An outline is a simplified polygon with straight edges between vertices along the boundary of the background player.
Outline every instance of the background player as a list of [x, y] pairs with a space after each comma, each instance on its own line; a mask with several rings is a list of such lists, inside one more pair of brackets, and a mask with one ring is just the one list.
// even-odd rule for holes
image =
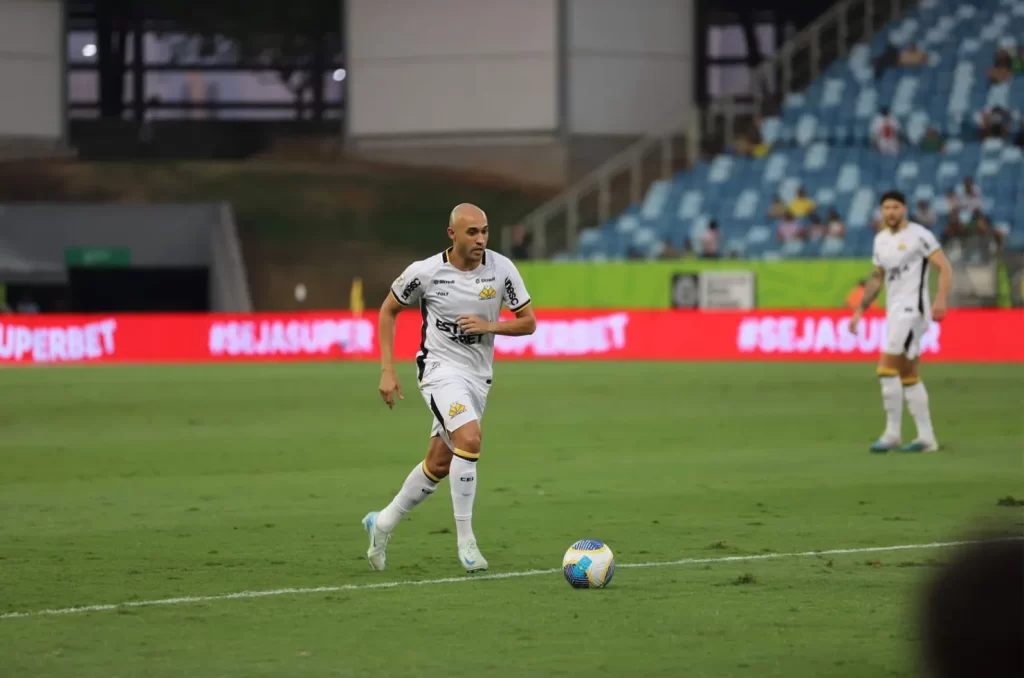
[[[453, 243], [447, 251], [410, 265], [395, 282], [381, 309], [379, 329], [382, 375], [378, 391], [386, 404], [393, 409], [396, 397], [404, 399], [392, 359], [396, 316], [403, 308], [418, 303], [422, 317], [421, 344], [416, 360], [418, 385], [434, 418], [426, 459], [411, 471], [398, 494], [383, 511], [369, 513], [362, 521], [371, 541], [367, 555], [372, 568], [380, 571], [386, 568], [386, 547], [392, 531], [402, 516], [431, 495], [442, 478], [451, 474], [450, 486], [457, 532], [459, 560], [467, 572], [485, 571], [489, 565], [478, 549], [472, 527], [472, 511], [477, 485], [477, 464], [481, 451], [481, 421], [492, 379], [494, 335], [529, 335], [537, 328], [527, 291], [517, 268], [508, 258], [487, 249], [488, 229], [486, 214], [474, 205], [460, 204], [452, 211], [447, 232]], [[515, 313], [515, 320], [499, 321], [502, 304]]]
[[[921, 342], [931, 320], [941, 321], [945, 316], [949, 291], [952, 285], [952, 268], [934, 235], [925, 227], [908, 221], [905, 198], [901, 192], [889, 191], [881, 197], [881, 209], [884, 228], [875, 236], [873, 252], [874, 271], [866, 285], [862, 301], [850, 322], [850, 331], [854, 334], [864, 312], [877, 297], [884, 283], [887, 287], [887, 337], [878, 368], [886, 420], [885, 432], [871, 447], [872, 452], [884, 452], [898, 448], [907, 452], [936, 451], [938, 447], [930, 416], [928, 395], [919, 373]], [[902, 407], [904, 395], [917, 428], [917, 438], [901, 448]], [[940, 272], [934, 306], [929, 299], [929, 263], [934, 263]]]

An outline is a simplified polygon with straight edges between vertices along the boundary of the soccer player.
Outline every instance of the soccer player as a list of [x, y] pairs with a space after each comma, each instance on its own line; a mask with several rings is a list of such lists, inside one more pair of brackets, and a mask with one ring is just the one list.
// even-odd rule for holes
[[[946, 313], [948, 293], [952, 285], [952, 268], [935, 237], [927, 228], [907, 220], [906, 200], [901, 192], [889, 191], [882, 196], [880, 206], [884, 226], [875, 237], [873, 249], [873, 272], [865, 288], [863, 298], [848, 327], [854, 334], [864, 312], [877, 297], [884, 283], [887, 287], [887, 336], [877, 371], [880, 378], [883, 403], [886, 414], [886, 427], [882, 436], [870, 448], [872, 452], [883, 453], [895, 449], [907, 452], [937, 451], [938, 447], [930, 416], [928, 395], [919, 373], [921, 342], [931, 320], [941, 321]], [[910, 443], [901, 448], [902, 409], [904, 396], [916, 425], [918, 436]], [[934, 305], [929, 300], [929, 264], [934, 264], [939, 270], [938, 288]]]
[[[386, 547], [399, 520], [436, 490], [438, 483], [448, 475], [454, 511], [459, 561], [468, 573], [486, 570], [489, 565], [479, 550], [472, 526], [472, 514], [477, 485], [477, 467], [481, 452], [481, 421], [492, 380], [495, 335], [530, 335], [537, 328], [530, 298], [515, 264], [505, 257], [488, 249], [488, 224], [485, 212], [472, 204], [460, 204], [451, 212], [447, 233], [453, 244], [446, 251], [410, 265], [394, 282], [380, 312], [379, 335], [382, 370], [379, 392], [389, 409], [395, 406], [395, 396], [404, 399], [394, 365], [393, 344], [397, 314], [404, 308], [418, 304], [422, 319], [421, 344], [416, 359], [418, 385], [433, 417], [431, 435], [425, 460], [415, 466], [392, 501], [381, 512], [371, 512], [362, 520], [370, 541], [367, 557], [374, 571], [386, 568]], [[516, 314], [513, 320], [499, 321], [502, 304]]]

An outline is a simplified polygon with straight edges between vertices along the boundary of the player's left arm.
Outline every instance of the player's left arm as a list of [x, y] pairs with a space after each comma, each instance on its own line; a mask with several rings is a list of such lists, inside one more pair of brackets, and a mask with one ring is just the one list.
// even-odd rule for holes
[[940, 321], [945, 317], [946, 313], [949, 293], [952, 287], [953, 279], [953, 271], [951, 263], [940, 248], [936, 248], [928, 256], [929, 261], [938, 268], [938, 286], [935, 300], [932, 306], [932, 315], [934, 320]]

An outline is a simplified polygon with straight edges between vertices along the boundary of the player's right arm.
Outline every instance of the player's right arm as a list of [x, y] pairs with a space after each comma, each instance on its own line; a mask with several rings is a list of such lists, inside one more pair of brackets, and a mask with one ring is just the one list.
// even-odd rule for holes
[[849, 322], [849, 329], [852, 334], [856, 334], [857, 328], [864, 313], [878, 297], [882, 289], [885, 278], [885, 273], [878, 255], [876, 246], [873, 256], [873, 270], [865, 285], [863, 296], [859, 306], [852, 317]]
[[379, 315], [378, 337], [381, 361], [381, 378], [378, 390], [383, 400], [390, 408], [394, 407], [396, 393], [399, 399], [404, 399], [394, 363], [394, 340], [398, 314], [405, 308], [413, 304], [423, 297], [424, 283], [417, 264], [412, 264], [394, 282], [388, 295], [382, 304]]

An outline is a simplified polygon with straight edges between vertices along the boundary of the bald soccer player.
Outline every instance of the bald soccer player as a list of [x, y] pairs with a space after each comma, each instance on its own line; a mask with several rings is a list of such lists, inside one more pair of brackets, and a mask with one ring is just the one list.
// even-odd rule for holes
[[[495, 335], [528, 336], [537, 328], [528, 293], [517, 269], [509, 259], [487, 248], [489, 234], [486, 214], [474, 205], [460, 204], [451, 212], [447, 233], [453, 245], [440, 254], [413, 263], [395, 280], [380, 312], [379, 335], [382, 370], [379, 391], [384, 403], [393, 409], [396, 397], [404, 399], [394, 365], [393, 352], [396, 318], [402, 309], [418, 304], [422, 319], [420, 347], [415, 361], [419, 387], [433, 418], [426, 458], [409, 473], [396, 497], [381, 511], [367, 514], [362, 523], [369, 536], [368, 559], [373, 570], [382, 571], [386, 566], [386, 547], [400, 518], [432, 494], [442, 479], [449, 475], [457, 534], [459, 562], [467, 572], [485, 571], [489, 565], [478, 548], [472, 525], [473, 504], [477, 488], [477, 469], [481, 451], [481, 422], [492, 380]], [[502, 304], [516, 314], [513, 320], [499, 321]]]

